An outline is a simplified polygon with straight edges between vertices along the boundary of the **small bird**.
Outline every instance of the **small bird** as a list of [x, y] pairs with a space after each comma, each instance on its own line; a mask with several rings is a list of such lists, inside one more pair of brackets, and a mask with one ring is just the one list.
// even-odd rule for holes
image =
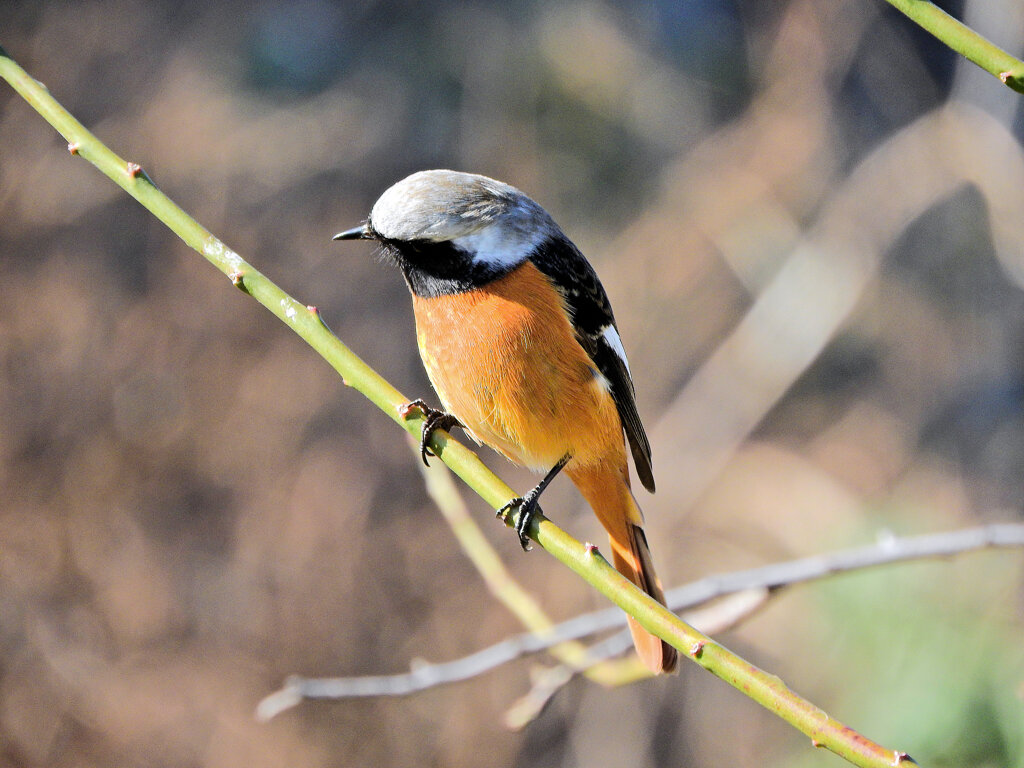
[[[526, 534], [540, 494], [563, 469], [587, 501], [608, 533], [615, 568], [658, 602], [665, 602], [642, 525], [644, 519], [631, 491], [625, 446], [628, 440], [639, 480], [651, 492], [655, 491], [650, 446], [637, 411], [631, 373], [606, 292], [588, 261], [541, 206], [512, 186], [484, 176], [447, 170], [429, 170], [413, 174], [385, 190], [362, 225], [335, 235], [334, 240], [368, 239], [377, 243], [386, 259], [400, 267], [412, 295], [420, 357], [445, 410], [434, 410], [415, 400], [425, 415], [421, 450], [425, 462], [432, 431], [460, 426], [476, 441], [487, 445], [517, 464], [548, 473], [525, 497], [514, 499], [498, 513], [519, 508], [518, 533], [525, 550], [528, 540]], [[629, 619], [632, 636], [640, 658], [654, 673], [674, 671], [677, 663], [676, 650]]]

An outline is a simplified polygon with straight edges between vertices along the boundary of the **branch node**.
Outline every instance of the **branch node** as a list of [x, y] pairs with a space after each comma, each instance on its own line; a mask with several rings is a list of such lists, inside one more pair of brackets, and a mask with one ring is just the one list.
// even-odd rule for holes
[[248, 294], [248, 289], [244, 280], [245, 275], [243, 271], [239, 270], [236, 270], [229, 275], [233, 285], [242, 291]]
[[585, 551], [588, 556], [594, 556], [599, 554], [598, 546], [588, 541], [585, 545]]
[[706, 642], [701, 639], [692, 645], [689, 651], [690, 656], [696, 659], [700, 658], [703, 652]]
[[1018, 72], [1011, 70], [1007, 70], [999, 73], [998, 77], [1003, 84], [1018, 92], [1024, 92], [1024, 77]]
[[912, 758], [905, 752], [900, 751], [896, 750], [894, 754], [894, 759], [892, 763], [893, 766], [898, 766], [905, 762], [913, 762]]
[[259, 704], [256, 711], [256, 718], [258, 722], [267, 722], [286, 710], [294, 707], [302, 702], [304, 698], [298, 677], [290, 677], [285, 682], [284, 686], [278, 691], [264, 698]]
[[143, 174], [143, 170], [141, 166], [137, 163], [132, 162], [128, 162], [126, 166], [126, 170], [129, 176], [133, 178], [137, 178]]
[[67, 146], [69, 153], [74, 156], [79, 154], [80, 146], [78, 142], [70, 142]]

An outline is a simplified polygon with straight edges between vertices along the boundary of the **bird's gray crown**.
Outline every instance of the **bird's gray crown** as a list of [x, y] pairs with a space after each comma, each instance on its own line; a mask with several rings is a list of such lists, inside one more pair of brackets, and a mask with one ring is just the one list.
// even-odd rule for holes
[[374, 205], [370, 215], [370, 225], [381, 238], [397, 241], [453, 242], [462, 249], [473, 254], [475, 261], [502, 262], [524, 259], [536, 245], [559, 230], [545, 210], [516, 188], [485, 176], [446, 170], [429, 170], [415, 173], [387, 189]]

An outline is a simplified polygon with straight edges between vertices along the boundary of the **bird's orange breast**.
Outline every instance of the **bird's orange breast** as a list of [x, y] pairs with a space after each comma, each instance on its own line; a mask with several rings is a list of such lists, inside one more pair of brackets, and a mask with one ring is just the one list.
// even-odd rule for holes
[[552, 282], [529, 261], [505, 276], [468, 292], [431, 298], [413, 296], [419, 349], [426, 371], [445, 408], [459, 419], [475, 437], [517, 463], [537, 469], [548, 469], [568, 453], [576, 466], [608, 461], [625, 466], [621, 423], [608, 386], [576, 338], [562, 298]]

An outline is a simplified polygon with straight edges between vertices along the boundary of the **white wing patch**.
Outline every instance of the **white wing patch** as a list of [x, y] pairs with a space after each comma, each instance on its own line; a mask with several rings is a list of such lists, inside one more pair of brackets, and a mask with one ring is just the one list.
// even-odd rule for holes
[[625, 351], [618, 333], [614, 325], [608, 324], [602, 328], [601, 335], [605, 342], [620, 359], [624, 364], [628, 373], [631, 378], [631, 373]]
[[514, 267], [524, 262], [534, 250], [544, 234], [543, 229], [535, 236], [525, 236], [521, 230], [507, 227], [498, 222], [483, 227], [469, 234], [453, 238], [451, 243], [470, 254], [474, 262], [496, 267]]

